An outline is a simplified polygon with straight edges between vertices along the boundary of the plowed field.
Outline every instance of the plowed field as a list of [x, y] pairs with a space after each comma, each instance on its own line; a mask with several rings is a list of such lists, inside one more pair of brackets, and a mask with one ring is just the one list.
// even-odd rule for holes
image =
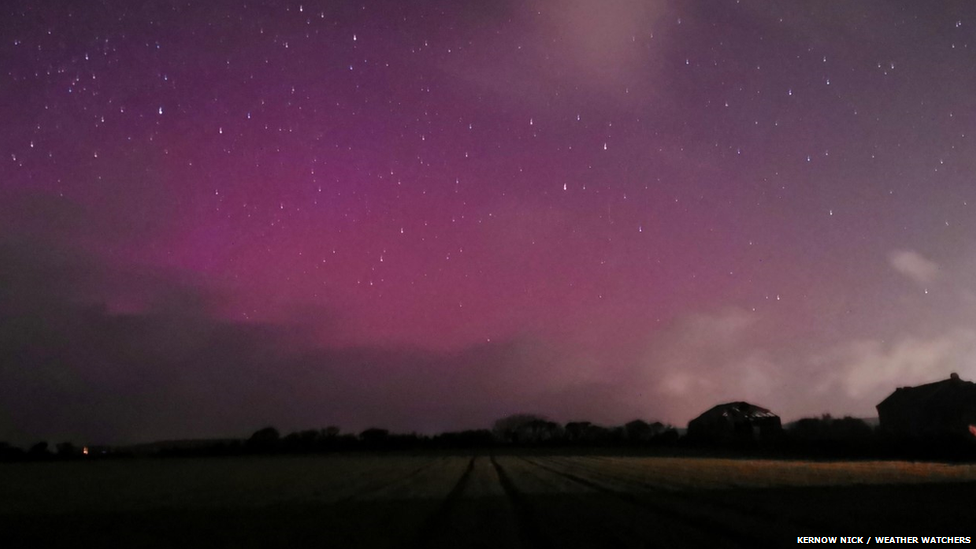
[[354, 456], [103, 461], [95, 463], [25, 463], [0, 465], [0, 547], [414, 547], [463, 548], [517, 547], [538, 549], [569, 547], [775, 547], [795, 545], [797, 536], [971, 535], [976, 521], [976, 466], [898, 462], [817, 462], [682, 458], [480, 455], [476, 456]]

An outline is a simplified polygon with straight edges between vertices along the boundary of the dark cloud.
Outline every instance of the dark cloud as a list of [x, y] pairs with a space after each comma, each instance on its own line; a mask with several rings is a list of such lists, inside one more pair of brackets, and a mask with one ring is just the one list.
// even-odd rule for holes
[[[41, 438], [112, 442], [244, 434], [268, 422], [287, 429], [337, 424], [354, 430], [377, 424], [400, 430], [435, 430], [486, 426], [499, 415], [559, 400], [547, 397], [562, 369], [557, 354], [529, 338], [473, 346], [448, 354], [407, 348], [322, 346], [315, 325], [338, 326], [335, 314], [321, 307], [293, 307], [291, 321], [278, 324], [233, 322], [219, 315], [220, 298], [210, 289], [179, 273], [147, 273], [125, 266], [109, 267], [110, 263], [92, 253], [82, 251], [73, 237], [75, 226], [86, 223], [82, 209], [65, 202], [34, 196], [24, 199], [18, 211], [25, 216], [17, 230], [0, 241], [0, 438], [28, 441]], [[61, 219], [59, 226], [38, 219]]]

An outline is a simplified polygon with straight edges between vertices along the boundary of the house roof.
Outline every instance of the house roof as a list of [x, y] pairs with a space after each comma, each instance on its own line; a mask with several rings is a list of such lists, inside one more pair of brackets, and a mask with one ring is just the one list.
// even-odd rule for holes
[[901, 387], [897, 389], [890, 395], [877, 405], [878, 408], [894, 406], [920, 407], [933, 403], [944, 403], [956, 401], [962, 399], [976, 399], [976, 383], [961, 380], [957, 374], [952, 374], [949, 379], [912, 387]]
[[778, 416], [765, 408], [741, 401], [717, 405], [698, 416], [698, 418], [716, 418], [721, 417], [730, 419], [733, 421], [738, 421], [767, 418], [776, 418]]

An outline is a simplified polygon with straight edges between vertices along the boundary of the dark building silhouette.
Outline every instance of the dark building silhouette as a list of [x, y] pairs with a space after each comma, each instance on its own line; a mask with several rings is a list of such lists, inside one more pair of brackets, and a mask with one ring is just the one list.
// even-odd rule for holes
[[715, 406], [689, 422], [687, 434], [689, 438], [720, 441], [725, 440], [757, 440], [769, 438], [782, 432], [782, 427], [780, 418], [770, 410], [744, 402], [732, 402]]
[[876, 406], [879, 415], [880, 427], [883, 431], [897, 435], [912, 436], [976, 435], [976, 383], [961, 380], [954, 372], [949, 379], [914, 387], [901, 387]]

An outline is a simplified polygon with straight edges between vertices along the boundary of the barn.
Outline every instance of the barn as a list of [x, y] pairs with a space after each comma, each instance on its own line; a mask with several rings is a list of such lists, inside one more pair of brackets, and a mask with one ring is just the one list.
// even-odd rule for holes
[[877, 405], [881, 430], [895, 435], [916, 436], [976, 435], [976, 383], [963, 380], [954, 372], [948, 379], [914, 387], [901, 387]]
[[691, 438], [707, 440], [755, 440], [768, 439], [782, 432], [781, 418], [768, 409], [745, 402], [740, 401], [717, 405], [702, 414], [689, 422], [687, 434]]

